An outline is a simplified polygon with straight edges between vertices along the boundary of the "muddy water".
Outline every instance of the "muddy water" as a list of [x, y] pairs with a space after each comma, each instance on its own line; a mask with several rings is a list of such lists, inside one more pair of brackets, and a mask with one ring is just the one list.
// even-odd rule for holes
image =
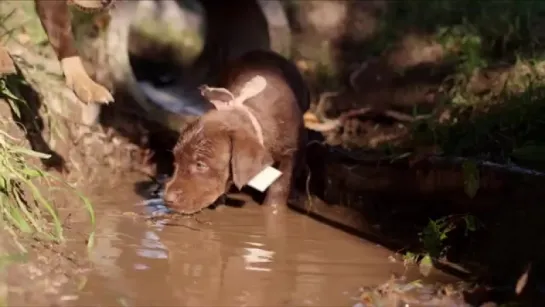
[[[97, 216], [97, 229], [96, 244], [91, 255], [93, 268], [76, 299], [67, 304], [74, 306], [354, 306], [361, 287], [382, 284], [394, 273], [400, 274], [408, 273], [400, 261], [393, 262], [390, 251], [289, 210], [273, 210], [250, 202], [241, 207], [220, 206], [213, 210], [207, 209], [195, 217], [149, 220], [142, 217], [162, 209], [154, 203], [143, 205], [143, 197], [134, 192], [134, 182], [128, 182], [115, 187], [94, 200]], [[453, 281], [447, 276], [434, 274], [428, 280]], [[410, 273], [415, 278], [423, 278]]]

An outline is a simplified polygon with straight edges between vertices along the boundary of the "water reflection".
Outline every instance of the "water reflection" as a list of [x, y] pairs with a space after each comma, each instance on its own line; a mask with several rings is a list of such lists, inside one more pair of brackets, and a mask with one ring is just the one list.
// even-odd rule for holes
[[145, 258], [160, 259], [167, 259], [168, 257], [167, 251], [165, 246], [160, 242], [159, 236], [152, 231], [147, 231], [144, 233], [144, 237], [141, 241], [142, 248], [137, 249], [137, 255]]
[[[350, 306], [354, 304], [352, 297], [358, 294], [360, 287], [379, 284], [387, 280], [393, 272], [400, 274], [405, 270], [400, 263], [391, 263], [388, 259], [390, 252], [290, 211], [280, 209], [274, 215], [267, 208], [253, 204], [249, 204], [241, 208], [222, 207], [217, 210], [205, 210], [199, 215], [199, 219], [210, 223], [199, 222], [193, 218], [181, 218], [174, 221], [158, 220], [150, 224], [141, 218], [133, 218], [138, 214], [155, 215], [149, 207], [162, 210], [159, 202], [147, 202], [147, 206], [133, 206], [141, 200], [136, 195], [128, 193], [130, 200], [95, 202], [97, 209], [97, 225], [100, 229], [93, 259], [96, 268], [89, 276], [83, 293], [73, 306], [118, 306], [120, 297], [130, 306]], [[132, 212], [137, 214], [111, 214], [111, 209], [116, 207], [120, 210]]]
[[245, 248], [246, 253], [247, 254], [243, 255], [245, 262], [245, 269], [251, 271], [262, 271], [269, 272], [271, 268], [265, 268], [252, 265], [255, 264], [264, 263], [268, 263], [272, 262], [275, 253], [273, 251], [269, 251], [257, 248]]

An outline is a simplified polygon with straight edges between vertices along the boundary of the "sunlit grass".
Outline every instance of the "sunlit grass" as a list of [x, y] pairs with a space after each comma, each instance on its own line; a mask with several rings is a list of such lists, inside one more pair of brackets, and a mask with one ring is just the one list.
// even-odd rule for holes
[[445, 52], [441, 61], [455, 64], [438, 91], [441, 100], [439, 109], [447, 109], [449, 119], [437, 121], [442, 111], [426, 120], [414, 124], [411, 130], [412, 147], [436, 145], [442, 154], [478, 157], [504, 163], [514, 161], [545, 169], [545, 159], [541, 154], [545, 149], [545, 139], [542, 132], [545, 113], [543, 105], [545, 39], [541, 33], [545, 25], [545, 5], [537, 1], [474, 1], [434, 0], [423, 6], [409, 0], [388, 2], [388, 9], [380, 16], [378, 29], [374, 37], [361, 48], [362, 57], [381, 56], [410, 32], [440, 44]]
[[[60, 242], [64, 240], [63, 226], [58, 216], [55, 204], [50, 201], [40, 188], [63, 185], [65, 190], [72, 193], [79, 198], [84, 208], [88, 211], [93, 227], [95, 222], [93, 207], [87, 198], [74, 188], [58, 177], [44, 171], [39, 167], [32, 164], [28, 161], [34, 158], [47, 159], [51, 156], [25, 148], [22, 144], [22, 140], [15, 138], [4, 131], [0, 130], [0, 217], [6, 230], [16, 238], [19, 233], [32, 235], [38, 238]], [[0, 98], [8, 102], [16, 117], [21, 112], [20, 108], [24, 107], [25, 102], [10, 89], [16, 87], [18, 78], [1, 77], [0, 82]], [[93, 245], [94, 232], [92, 232], [88, 241], [89, 246]], [[23, 246], [19, 244], [20, 248], [24, 250]]]
[[[67, 182], [30, 162], [31, 160], [48, 159], [49, 155], [26, 148], [23, 140], [15, 138], [0, 128], [0, 218], [5, 231], [13, 235], [15, 243], [22, 252], [26, 252], [25, 246], [17, 241], [21, 234], [32, 236], [36, 238], [61, 242], [65, 240], [63, 224], [59, 217], [56, 206], [44, 191], [52, 192], [62, 187], [63, 192], [72, 194], [81, 201], [82, 207], [88, 211], [92, 228], [88, 241], [88, 247], [92, 246], [94, 242], [95, 213], [89, 200]], [[0, 76], [0, 100], [9, 104], [14, 116], [20, 118], [23, 108], [28, 107], [19, 90], [20, 86], [26, 83], [22, 76]], [[15, 17], [13, 3], [7, 1], [2, 4], [0, 37], [5, 39], [17, 34], [24, 24], [28, 32], [28, 22], [39, 23], [39, 19], [26, 17], [25, 22], [19, 23], [22, 16]], [[34, 10], [32, 5], [16, 6], [26, 12]], [[10, 119], [4, 118], [0, 121], [0, 127], [8, 127]], [[0, 265], [5, 265], [4, 259], [12, 259], [13, 254], [2, 258]], [[55, 118], [48, 118], [51, 123]], [[35, 27], [42, 29], [39, 25]]]

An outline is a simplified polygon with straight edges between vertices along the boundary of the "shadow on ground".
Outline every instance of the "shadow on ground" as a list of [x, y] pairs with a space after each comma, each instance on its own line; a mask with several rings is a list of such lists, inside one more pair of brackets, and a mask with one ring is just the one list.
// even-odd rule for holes
[[44, 120], [39, 111], [42, 107], [41, 97], [31, 86], [25, 83], [20, 71], [15, 75], [5, 76], [7, 90], [3, 95], [8, 92], [14, 95], [11, 97], [3, 97], [10, 107], [12, 119], [23, 132], [30, 145], [32, 150], [50, 155], [50, 158], [41, 158], [41, 163], [48, 169], [54, 169], [61, 172], [66, 171], [66, 163], [63, 157], [53, 150], [48, 144], [43, 135], [44, 129], [52, 133], [51, 129], [46, 129]]

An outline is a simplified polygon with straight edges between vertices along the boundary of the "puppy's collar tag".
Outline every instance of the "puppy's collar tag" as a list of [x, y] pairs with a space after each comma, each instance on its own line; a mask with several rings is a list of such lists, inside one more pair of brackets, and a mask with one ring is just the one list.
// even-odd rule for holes
[[247, 185], [261, 192], [263, 192], [282, 175], [282, 172], [270, 166], [268, 166], [250, 180]]

